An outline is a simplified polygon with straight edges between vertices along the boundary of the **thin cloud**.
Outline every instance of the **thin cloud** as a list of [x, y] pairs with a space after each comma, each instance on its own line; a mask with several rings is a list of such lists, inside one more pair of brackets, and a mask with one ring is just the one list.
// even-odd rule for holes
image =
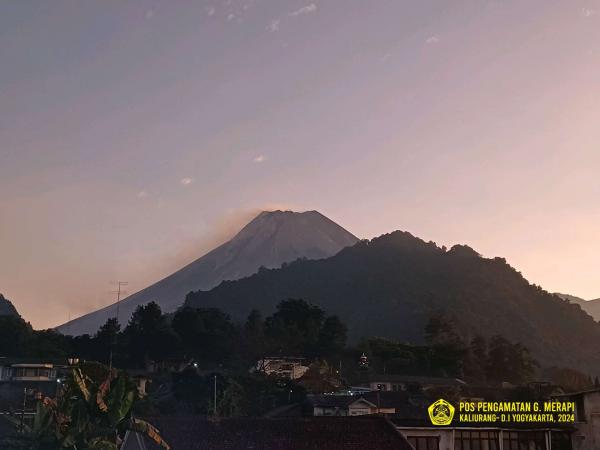
[[180, 185], [181, 184], [185, 186], [189, 185], [193, 183], [193, 179], [188, 177], [184, 178], [183, 177], [180, 181]]
[[274, 19], [276, 20], [272, 20], [268, 26], [266, 28], [267, 31], [272, 32], [276, 32], [279, 30], [280, 26], [280, 19]]
[[[314, 2], [287, 14], [287, 17], [291, 18], [314, 13], [317, 11], [317, 6]], [[279, 17], [272, 20], [266, 28], [267, 32], [275, 32], [279, 31], [282, 20], [283, 19]]]
[[267, 160], [266, 156], [261, 154], [261, 155], [256, 156], [253, 161], [256, 163], [261, 163]]
[[429, 37], [424, 41], [428, 44], [435, 44], [439, 42], [439, 37], [438, 37], [434, 35]]
[[145, 198], [149, 196], [147, 195], [149, 195], [147, 191], [143, 190], [141, 191], [137, 194], [138, 199], [139, 198]]
[[592, 9], [586, 8], [582, 8], [581, 13], [582, 11], [583, 16], [587, 18], [591, 17], [596, 14], [596, 11]]
[[235, 19], [236, 17], [234, 13], [230, 13], [230, 15], [229, 13], [226, 19], [227, 21], [231, 21]]
[[216, 9], [213, 7], [211, 6], [206, 9], [206, 12], [209, 17], [214, 15], [216, 13]]
[[309, 14], [313, 13], [317, 11], [317, 6], [314, 2], [310, 4], [305, 6], [297, 10], [290, 13], [289, 14], [290, 17], [294, 17], [302, 15]]

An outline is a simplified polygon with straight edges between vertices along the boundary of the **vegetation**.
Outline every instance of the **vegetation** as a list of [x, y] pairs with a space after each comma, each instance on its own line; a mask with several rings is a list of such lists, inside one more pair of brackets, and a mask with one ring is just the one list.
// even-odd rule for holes
[[144, 434], [164, 449], [169, 450], [170, 446], [163, 440], [158, 431], [150, 423], [133, 417], [132, 413], [134, 405], [139, 399], [137, 387], [126, 374], [96, 363], [85, 363], [73, 368], [70, 374], [64, 381], [55, 398], [44, 397], [38, 401], [33, 427], [27, 427], [19, 434], [15, 434], [0, 443], [5, 449], [40, 450], [68, 449], [75, 450], [117, 450], [127, 430], [131, 430]]
[[405, 232], [394, 232], [344, 249], [333, 257], [321, 260], [299, 260], [279, 269], [266, 269], [248, 278], [225, 282], [212, 290], [195, 292], [188, 295], [186, 303], [190, 307], [204, 307], [217, 306], [237, 321], [245, 320], [251, 308], [268, 315], [282, 298], [302, 298], [337, 316], [348, 326], [348, 341], [355, 343], [366, 337], [379, 336], [398, 341], [426, 344], [425, 326], [432, 316], [451, 314], [453, 323], [468, 342], [479, 335], [489, 340], [496, 335], [501, 335], [512, 342], [522, 342], [542, 364], [572, 367], [592, 373], [600, 373], [600, 354], [596, 349], [600, 336], [600, 325], [580, 308], [531, 284], [501, 258], [485, 259], [468, 246], [455, 246], [449, 249], [425, 242]]
[[7, 315], [18, 316], [18, 313], [13, 304], [1, 294], [0, 295], [0, 316], [1, 316]]

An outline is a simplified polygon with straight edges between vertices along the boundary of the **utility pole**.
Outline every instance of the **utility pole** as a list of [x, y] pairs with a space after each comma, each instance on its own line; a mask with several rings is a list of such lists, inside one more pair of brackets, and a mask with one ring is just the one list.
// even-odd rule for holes
[[112, 292], [112, 293], [117, 295], [116, 310], [116, 314], [115, 318], [119, 321], [119, 311], [121, 295], [126, 295], [127, 293], [126, 291], [122, 291], [121, 288], [123, 286], [127, 286], [129, 282], [125, 281], [117, 281], [113, 283], [117, 286], [117, 290]]
[[215, 373], [214, 378], [214, 412], [215, 418], [217, 415], [217, 376]]
[[[126, 291], [122, 291], [121, 288], [123, 286], [127, 286], [129, 282], [125, 281], [118, 281], [113, 283], [117, 285], [117, 290], [112, 292], [112, 293], [117, 295], [116, 310], [116, 314], [115, 318], [118, 325], [119, 322], [119, 310], [121, 295], [126, 295], [127, 293]], [[109, 373], [112, 372], [113, 360], [113, 347], [116, 345], [117, 335], [116, 333], [114, 340], [114, 342], [110, 341], [109, 360]]]
[[27, 388], [24, 388], [23, 395], [22, 409], [21, 412], [20, 429], [21, 433], [25, 432], [24, 424], [24, 420], [26, 405], [27, 392]]

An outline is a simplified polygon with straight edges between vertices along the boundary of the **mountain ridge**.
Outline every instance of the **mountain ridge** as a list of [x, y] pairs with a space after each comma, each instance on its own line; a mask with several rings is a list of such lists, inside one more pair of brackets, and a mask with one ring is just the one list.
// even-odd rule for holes
[[8, 315], [13, 316], [20, 317], [20, 316], [17, 310], [11, 301], [10, 301], [3, 296], [3, 294], [0, 294], [0, 316], [6, 316]]
[[555, 294], [571, 303], [578, 304], [580, 307], [597, 321], [600, 321], [600, 298], [598, 299], [586, 300], [579, 297], [568, 294], [556, 293]]
[[600, 325], [580, 308], [530, 283], [502, 258], [484, 258], [468, 246], [457, 245], [448, 250], [438, 247], [434, 242], [426, 242], [406, 232], [397, 231], [347, 247], [332, 257], [316, 261], [297, 261], [278, 269], [265, 270], [244, 279], [224, 282], [211, 290], [189, 293], [185, 304], [194, 307], [219, 307], [237, 320], [244, 320], [251, 308], [270, 315], [279, 301], [289, 298], [302, 298], [323, 308], [331, 314], [337, 314], [348, 326], [350, 339], [355, 341], [373, 335], [418, 343], [424, 340], [423, 330], [428, 318], [439, 313], [451, 314], [459, 328], [467, 335], [481, 334], [486, 337], [499, 334], [527, 346], [542, 364], [579, 368], [600, 373], [600, 358], [594, 345], [600, 338]]
[[[138, 305], [156, 301], [164, 311], [171, 312], [181, 305], [189, 292], [200, 289], [210, 289], [225, 280], [237, 279], [255, 273], [260, 267], [275, 268], [299, 258], [318, 259], [331, 256], [343, 248], [357, 242], [358, 238], [322, 214], [316, 211], [297, 212], [276, 210], [277, 211], [263, 211], [247, 224], [231, 239], [168, 276], [122, 300], [119, 305], [119, 321], [124, 325]], [[107, 319], [116, 315], [116, 303], [92, 312], [59, 326], [57, 330], [65, 334], [77, 335], [86, 333], [93, 334]]]

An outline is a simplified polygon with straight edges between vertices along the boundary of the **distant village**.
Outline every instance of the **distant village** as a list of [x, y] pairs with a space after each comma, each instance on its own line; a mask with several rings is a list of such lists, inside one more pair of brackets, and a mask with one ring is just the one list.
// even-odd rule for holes
[[[297, 213], [279, 211], [261, 214], [229, 242], [181, 270], [129, 298], [50, 330], [34, 330], [6, 298], [0, 296], [0, 429], [0, 450], [87, 449], [91, 450], [296, 449], [511, 450], [600, 450], [600, 382], [589, 375], [595, 368], [588, 341], [573, 355], [573, 342], [566, 343], [548, 323], [568, 316], [594, 337], [599, 325], [578, 306], [529, 284], [502, 259], [485, 260], [465, 245], [446, 250], [399, 231], [368, 242], [360, 241], [317, 212]], [[491, 284], [518, 286], [510, 295], [547, 306], [549, 313], [540, 328], [551, 347], [537, 348], [536, 355], [512, 334], [513, 328], [500, 327], [507, 335], [487, 330], [495, 320], [514, 320], [514, 309], [471, 316], [486, 321], [483, 328], [458, 326], [485, 292], [490, 305], [507, 308], [504, 296], [487, 287]], [[417, 304], [412, 311], [395, 299], [435, 288], [416, 268], [421, 264], [452, 273], [460, 267], [465, 280], [485, 280], [464, 291], [460, 277], [454, 274], [449, 288], [437, 280], [437, 295], [446, 295], [445, 289], [460, 289], [455, 297], [465, 302], [453, 315]], [[499, 422], [494, 415], [459, 410], [459, 405], [494, 404], [545, 402], [570, 405], [566, 421], [530, 420], [517, 416]], [[311, 284], [319, 276], [312, 294], [340, 295], [331, 312], [305, 299], [281, 294], [279, 289], [297, 289]], [[211, 291], [200, 290], [221, 283], [229, 303], [219, 299], [219, 307], [211, 306]], [[394, 337], [402, 326], [423, 338], [415, 342]], [[398, 283], [398, 268], [416, 271], [403, 283]], [[362, 301], [366, 295], [388, 299], [381, 303]], [[305, 256], [333, 256], [328, 260], [307, 261]], [[239, 282], [220, 281], [250, 274], [258, 273]], [[282, 255], [299, 258], [282, 264]], [[356, 266], [362, 267], [359, 277], [352, 274]], [[270, 295], [272, 303], [257, 304]], [[576, 361], [573, 369], [562, 362]], [[544, 356], [543, 367], [535, 356]]]
[[[308, 393], [301, 402], [289, 396], [287, 404], [275, 408], [258, 417], [220, 417], [220, 413], [205, 415], [156, 416], [148, 418], [157, 428], [172, 449], [217, 448], [212, 440], [224, 430], [230, 430], [231, 435], [223, 439], [232, 441], [227, 448], [362, 448], [437, 450], [518, 450], [525, 449], [548, 450], [597, 450], [600, 439], [597, 417], [600, 411], [600, 388], [568, 393], [559, 386], [546, 382], [532, 382], [519, 386], [508, 383], [491, 386], [472, 384], [458, 378], [370, 374], [368, 357], [362, 354], [356, 364], [365, 375], [353, 386], [336, 386], [330, 392]], [[18, 429], [32, 426], [38, 403], [42, 397], [60, 397], [62, 389], [72, 370], [83, 363], [76, 359], [0, 358], [0, 413], [8, 420], [0, 422], [5, 434], [10, 422]], [[440, 397], [452, 402], [494, 400], [541, 400], [558, 399], [574, 402], [576, 418], [572, 425], [522, 424], [480, 424], [472, 426], [455, 423], [442, 427], [432, 425], [427, 413], [428, 406]], [[311, 361], [299, 355], [289, 356], [265, 356], [248, 370], [286, 386], [292, 384], [311, 386], [310, 374], [315, 368]], [[169, 388], [164, 384], [165, 374], [203, 373], [201, 361], [171, 360], [167, 365], [129, 372], [141, 400]], [[161, 448], [138, 433], [127, 433], [120, 447], [127, 450]], [[216, 391], [208, 392], [209, 396], [222, 395], [216, 384], [221, 376], [216, 372], [210, 372], [209, 378], [214, 379]]]

